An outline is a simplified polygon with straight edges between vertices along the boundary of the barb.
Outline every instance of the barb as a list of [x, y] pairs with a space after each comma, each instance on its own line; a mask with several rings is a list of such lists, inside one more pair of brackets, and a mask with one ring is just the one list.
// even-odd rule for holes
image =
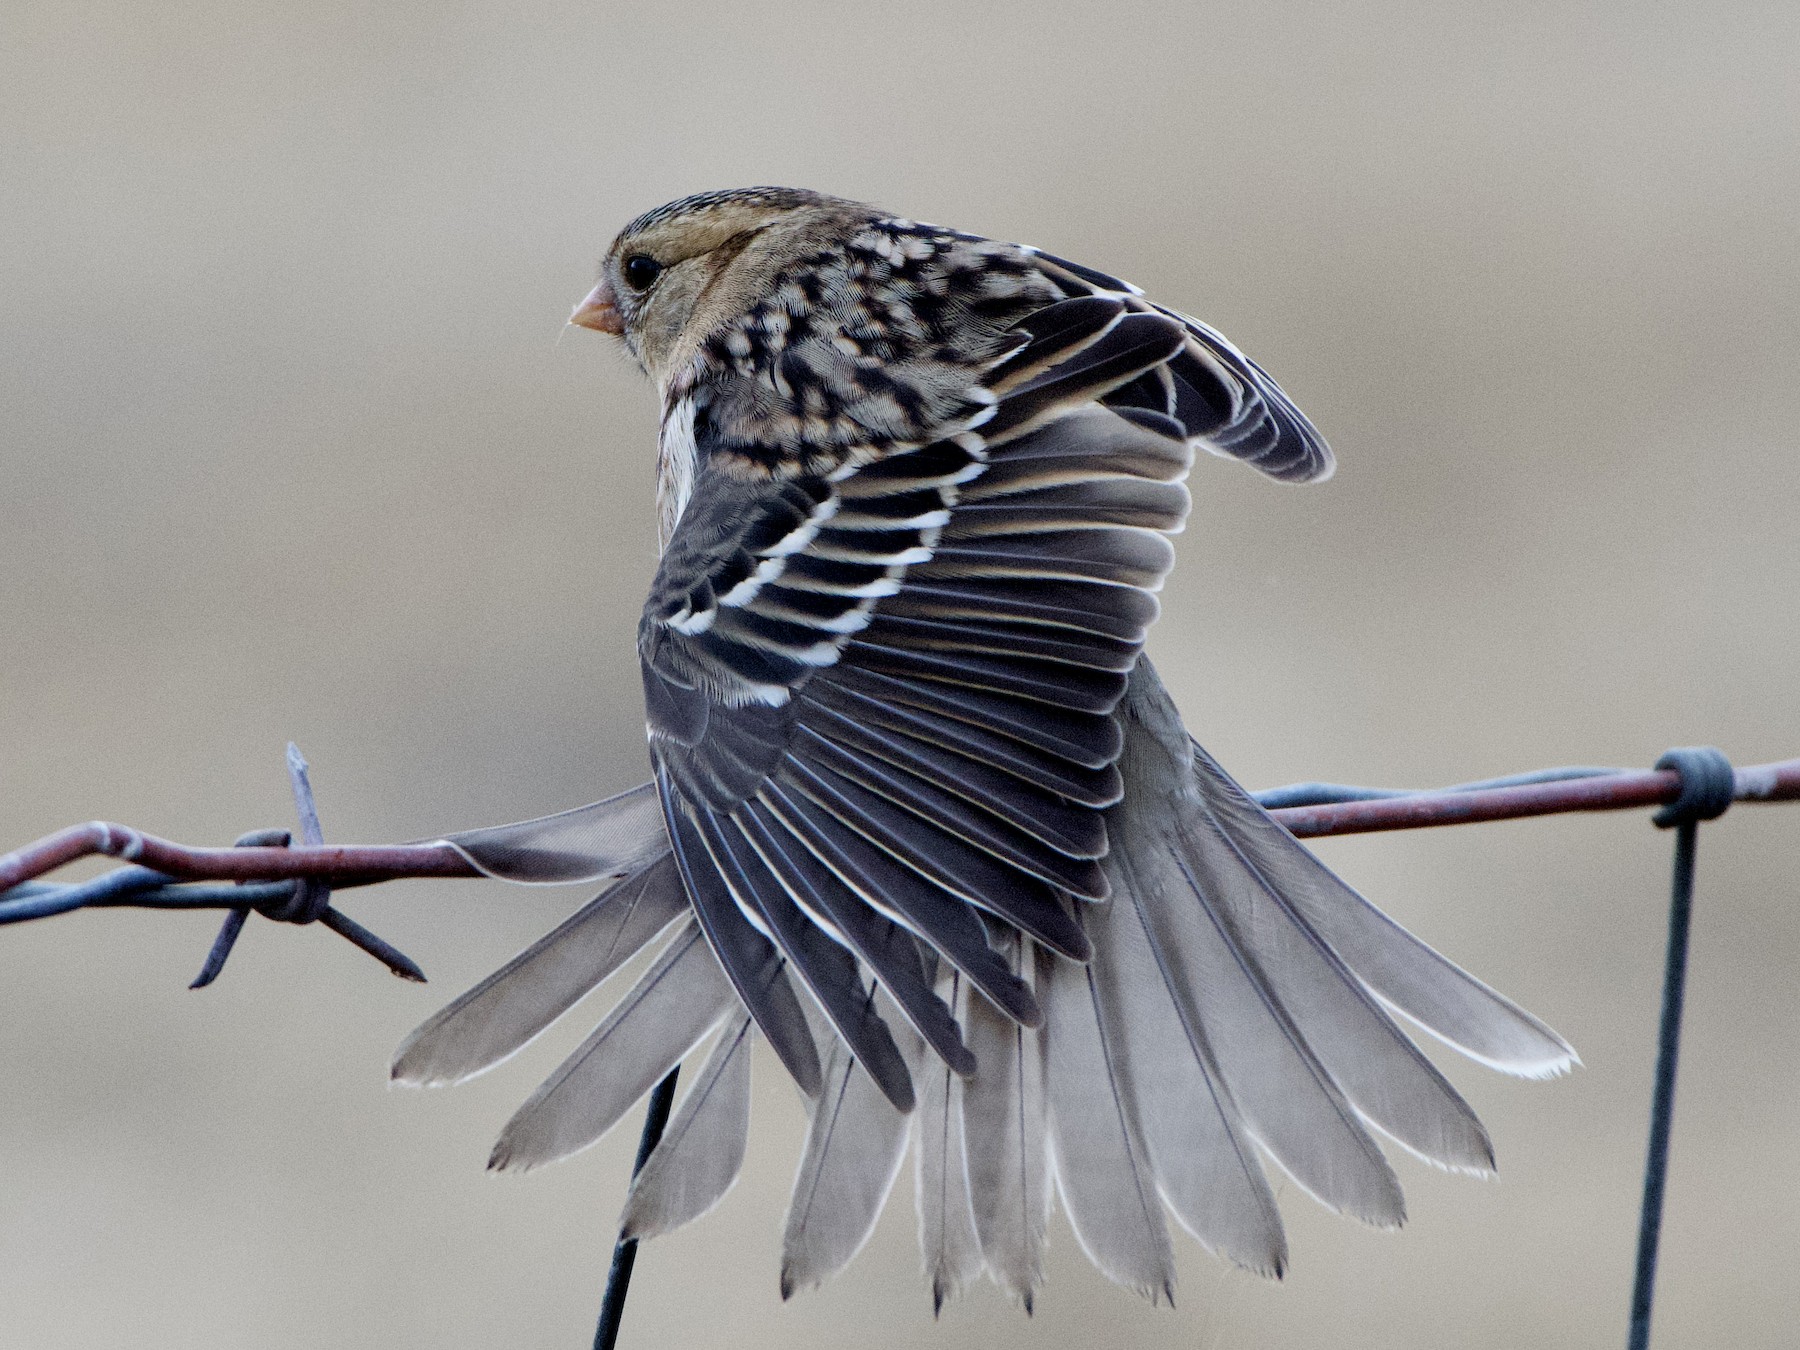
[[[226, 916], [199, 973], [189, 986], [190, 991], [206, 987], [218, 979], [252, 910], [250, 904], [239, 904], [230, 910]], [[291, 843], [291, 834], [283, 829], [249, 832], [235, 841], [238, 847], [266, 846], [285, 847]], [[269, 896], [270, 903], [278, 903], [276, 896]], [[239, 882], [240, 888], [251, 884]]]
[[[294, 881], [290, 896], [276, 908], [264, 911], [272, 918], [299, 923], [323, 921], [336, 931], [344, 931], [332, 918], [350, 922], [329, 907], [330, 887], [315, 877]], [[304, 846], [313, 847], [323, 844], [323, 834], [310, 782], [309, 766], [295, 743], [287, 743], [286, 759]], [[189, 989], [204, 988], [217, 979], [243, 930], [251, 907], [239, 904], [227, 914], [202, 967]], [[345, 937], [388, 964], [398, 975], [424, 980], [416, 965], [367, 930], [351, 923]], [[287, 849], [293, 840], [288, 831], [260, 831], [238, 838], [235, 847], [273, 846]], [[393, 957], [399, 957], [404, 967], [395, 964]]]
[[[173, 909], [224, 908], [228, 912], [191, 989], [205, 988], [218, 978], [252, 911], [276, 921], [302, 925], [318, 922], [385, 964], [397, 976], [423, 984], [426, 976], [409, 957], [329, 904], [334, 871], [316, 864], [343, 852], [389, 854], [395, 849], [338, 850], [325, 847], [305, 759], [291, 742], [286, 755], [305, 847], [294, 850], [287, 830], [260, 830], [241, 835], [232, 849], [188, 849], [120, 825], [97, 821], [66, 829], [0, 858], [0, 924], [38, 919], [89, 907], [131, 907]], [[37, 883], [35, 878], [77, 859], [98, 854], [133, 859], [133, 864], [84, 883], [60, 885]], [[218, 858], [274, 860], [261, 866], [216, 869], [210, 864]], [[227, 886], [204, 884], [212, 878], [230, 878], [237, 884]], [[393, 876], [430, 874], [397, 872]]]

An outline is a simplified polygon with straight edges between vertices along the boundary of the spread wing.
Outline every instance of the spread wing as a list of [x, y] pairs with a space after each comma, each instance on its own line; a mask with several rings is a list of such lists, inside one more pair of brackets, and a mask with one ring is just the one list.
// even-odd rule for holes
[[802, 1087], [818, 1083], [817, 1054], [786, 973], [795, 971], [882, 1091], [904, 1111], [914, 1102], [907, 1065], [869, 995], [871, 974], [930, 1046], [961, 1073], [975, 1068], [955, 1020], [933, 990], [931, 947], [1009, 1018], [1035, 1026], [1042, 1016], [1030, 989], [989, 945], [984, 914], [1078, 961], [1091, 951], [1070, 900], [1104, 898], [1105, 808], [1119, 799], [1121, 734], [1113, 714], [1157, 607], [1155, 595], [1173, 559], [1166, 537], [1185, 520], [1188, 428], [1165, 408], [1146, 408], [1133, 392], [1187, 355], [1193, 336], [1181, 323], [1112, 295], [1080, 295], [1041, 308], [1016, 323], [1005, 349], [976, 374], [958, 413], [923, 439], [780, 469], [719, 441], [703, 412], [694, 418], [694, 482], [639, 628], [652, 754], [670, 835], [697, 915], [730, 980]]

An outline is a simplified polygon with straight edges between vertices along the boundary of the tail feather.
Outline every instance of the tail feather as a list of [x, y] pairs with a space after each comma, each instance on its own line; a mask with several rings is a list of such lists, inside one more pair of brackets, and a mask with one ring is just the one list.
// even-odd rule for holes
[[1105, 1006], [1127, 1077], [1133, 1088], [1139, 1121], [1163, 1199], [1181, 1226], [1209, 1249], [1257, 1273], [1278, 1278], [1285, 1268], [1287, 1248], [1279, 1211], [1237, 1107], [1225, 1089], [1210, 1047], [1183, 1016], [1184, 974], [1157, 943], [1144, 909], [1167, 900], [1136, 873], [1130, 850], [1121, 850], [1113, 859], [1113, 902], [1094, 915], [1095, 978], [1110, 996]]
[[1078, 1240], [1087, 1256], [1106, 1276], [1154, 1301], [1173, 1298], [1173, 1256], [1156, 1186], [1136, 1117], [1135, 1093], [1101, 1007], [1104, 996], [1091, 969], [1046, 952], [1039, 963], [1046, 1020], [1046, 1082], [1057, 1187]]
[[411, 1033], [397, 1050], [389, 1072], [394, 1082], [422, 1086], [461, 1082], [500, 1063], [526, 1045], [687, 912], [687, 900], [671, 856], [665, 851], [654, 861], [604, 891], [551, 932], [457, 998]]
[[[971, 1190], [964, 1140], [964, 1083], [945, 1063], [922, 1057], [918, 1072], [919, 1098], [915, 1113], [915, 1178], [921, 1254], [925, 1273], [931, 1284], [935, 1311], [957, 1295], [983, 1270], [983, 1258], [971, 1204]], [[939, 996], [965, 1021], [970, 1001], [965, 976], [947, 966], [937, 983]]]
[[[964, 1139], [975, 1228], [988, 1272], [1009, 1295], [1029, 1310], [1041, 1278], [1051, 1187], [1048, 1146], [1044, 1051], [1041, 1033], [1004, 1016], [984, 999], [971, 998], [963, 1008], [969, 1047], [977, 1062], [977, 1072], [961, 1084]], [[1035, 963], [1028, 954], [1031, 944], [1014, 932], [997, 944], [1013, 970], [1026, 980], [1033, 980]]]
[[632, 1240], [659, 1236], [700, 1217], [718, 1204], [738, 1178], [746, 1152], [750, 1117], [751, 1054], [754, 1022], [745, 1012], [727, 1021], [697, 1080], [687, 1092], [663, 1136], [635, 1178], [621, 1218], [621, 1235]]
[[1189, 1034], [1212, 1045], [1224, 1083], [1257, 1138], [1303, 1188], [1332, 1208], [1380, 1226], [1397, 1226], [1404, 1219], [1404, 1205], [1397, 1179], [1382, 1152], [1236, 939], [1216, 897], [1223, 888], [1214, 857], [1177, 835], [1134, 860], [1141, 876], [1154, 869], [1161, 874], [1161, 903], [1150, 903], [1145, 910], [1155, 942], [1186, 981], [1176, 991]]
[[[780, 1289], [784, 1300], [800, 1289], [816, 1286], [848, 1264], [867, 1241], [898, 1175], [910, 1131], [911, 1117], [896, 1109], [838, 1036], [821, 1024], [814, 1034], [829, 1042], [820, 1094], [810, 1102], [810, 1120], [784, 1226]], [[896, 1037], [905, 1055], [916, 1063], [923, 1046], [909, 1026], [899, 1022]], [[879, 1006], [886, 1001], [872, 989], [868, 997]]]
[[1193, 746], [1194, 779], [1210, 811], [1272, 884], [1315, 931], [1376, 995], [1452, 1047], [1497, 1070], [1529, 1078], [1560, 1075], [1579, 1061], [1572, 1047], [1547, 1025], [1437, 953], [1369, 903], [1287, 833], [1197, 745]]
[[566, 884], [634, 873], [669, 848], [656, 786], [647, 783], [604, 800], [546, 817], [452, 834], [441, 838], [486, 875], [521, 884]]
[[[1217, 820], [1209, 815], [1181, 842], [1200, 845], [1196, 851], [1215, 861], [1222, 882], [1212, 896], [1262, 983], [1303, 1036], [1322, 1068], [1366, 1119], [1418, 1155], [1450, 1168], [1488, 1174], [1495, 1164], [1490, 1139], [1471, 1108], [1382, 1009]], [[1198, 857], [1188, 859], [1196, 872], [1205, 866]]]
[[490, 1158], [491, 1169], [521, 1169], [555, 1161], [594, 1143], [703, 1039], [735, 1006], [731, 988], [695, 923], [685, 922], [655, 962], [599, 1026], [534, 1093], [504, 1127]]

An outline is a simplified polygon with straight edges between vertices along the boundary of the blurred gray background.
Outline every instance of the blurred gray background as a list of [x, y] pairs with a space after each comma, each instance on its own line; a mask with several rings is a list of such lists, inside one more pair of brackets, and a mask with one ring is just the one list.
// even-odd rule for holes
[[[311, 756], [329, 838], [374, 843], [553, 811], [640, 781], [645, 769], [632, 629], [652, 562], [653, 395], [605, 339], [560, 327], [621, 222], [693, 189], [766, 182], [810, 185], [1093, 262], [1213, 321], [1272, 369], [1336, 444], [1343, 467], [1327, 487], [1289, 490], [1209, 459], [1152, 649], [1199, 736], [1250, 786], [1315, 778], [1420, 786], [1568, 761], [1645, 765], [1667, 744], [1716, 742], [1742, 763], [1799, 754], [1800, 412], [1800, 22], [1792, 5], [1683, 6], [1205, 5], [686, 5], [10, 0], [0, 74], [0, 846], [98, 815], [196, 843], [291, 820], [280, 750], [290, 736]], [[254, 925], [218, 987], [188, 994], [213, 917], [92, 914], [0, 933], [0, 1340], [10, 1347], [581, 1346], [589, 1335], [636, 1126], [574, 1161], [518, 1180], [482, 1174], [493, 1132], [584, 1028], [569, 1026], [480, 1082], [444, 1094], [389, 1093], [385, 1059], [408, 1028], [584, 899], [580, 893], [410, 882], [343, 901], [428, 968], [430, 988], [407, 987], [325, 933]], [[1058, 1219], [1049, 1284], [1029, 1321], [985, 1285], [933, 1322], [914, 1247], [909, 1182], [848, 1274], [783, 1306], [776, 1293], [777, 1231], [803, 1129], [795, 1097], [764, 1061], [746, 1178], [712, 1218], [646, 1250], [626, 1329], [635, 1346], [1591, 1346], [1622, 1336], [1658, 990], [1668, 841], [1636, 813], [1327, 842], [1321, 852], [1397, 917], [1556, 1024], [1587, 1066], [1548, 1085], [1448, 1066], [1495, 1132], [1502, 1175], [1486, 1185], [1399, 1160], [1414, 1217], [1401, 1234], [1366, 1232], [1284, 1187], [1295, 1258], [1286, 1282], [1265, 1285], [1183, 1244], [1178, 1311], [1152, 1309], [1093, 1272]], [[1706, 832], [1658, 1327], [1660, 1345], [1789, 1346], [1799, 1317], [1800, 809], [1742, 808]]]

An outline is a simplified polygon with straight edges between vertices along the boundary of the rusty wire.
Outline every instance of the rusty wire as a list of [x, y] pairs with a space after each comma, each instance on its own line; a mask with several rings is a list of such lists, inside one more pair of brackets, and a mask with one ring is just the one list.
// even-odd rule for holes
[[[82, 857], [116, 857], [181, 881], [266, 882], [319, 877], [336, 891], [404, 878], [475, 878], [483, 875], [448, 843], [207, 848], [181, 845], [121, 824], [95, 820], [65, 828], [0, 857], [0, 923], [14, 920], [4, 907], [24, 899], [16, 889]], [[1549, 774], [1578, 773], [1581, 777], [1413, 792], [1343, 800], [1341, 796], [1372, 791], [1308, 783], [1255, 795], [1277, 802], [1302, 790], [1341, 798], [1296, 806], [1274, 806], [1271, 815], [1300, 838], [1434, 827], [1567, 813], [1627, 810], [1667, 804], [1680, 795], [1680, 774], [1670, 770], [1577, 770], [1545, 770]], [[1800, 801], [1800, 758], [1736, 769], [1736, 802]], [[98, 897], [91, 901], [69, 893], [69, 908], [126, 901]]]

